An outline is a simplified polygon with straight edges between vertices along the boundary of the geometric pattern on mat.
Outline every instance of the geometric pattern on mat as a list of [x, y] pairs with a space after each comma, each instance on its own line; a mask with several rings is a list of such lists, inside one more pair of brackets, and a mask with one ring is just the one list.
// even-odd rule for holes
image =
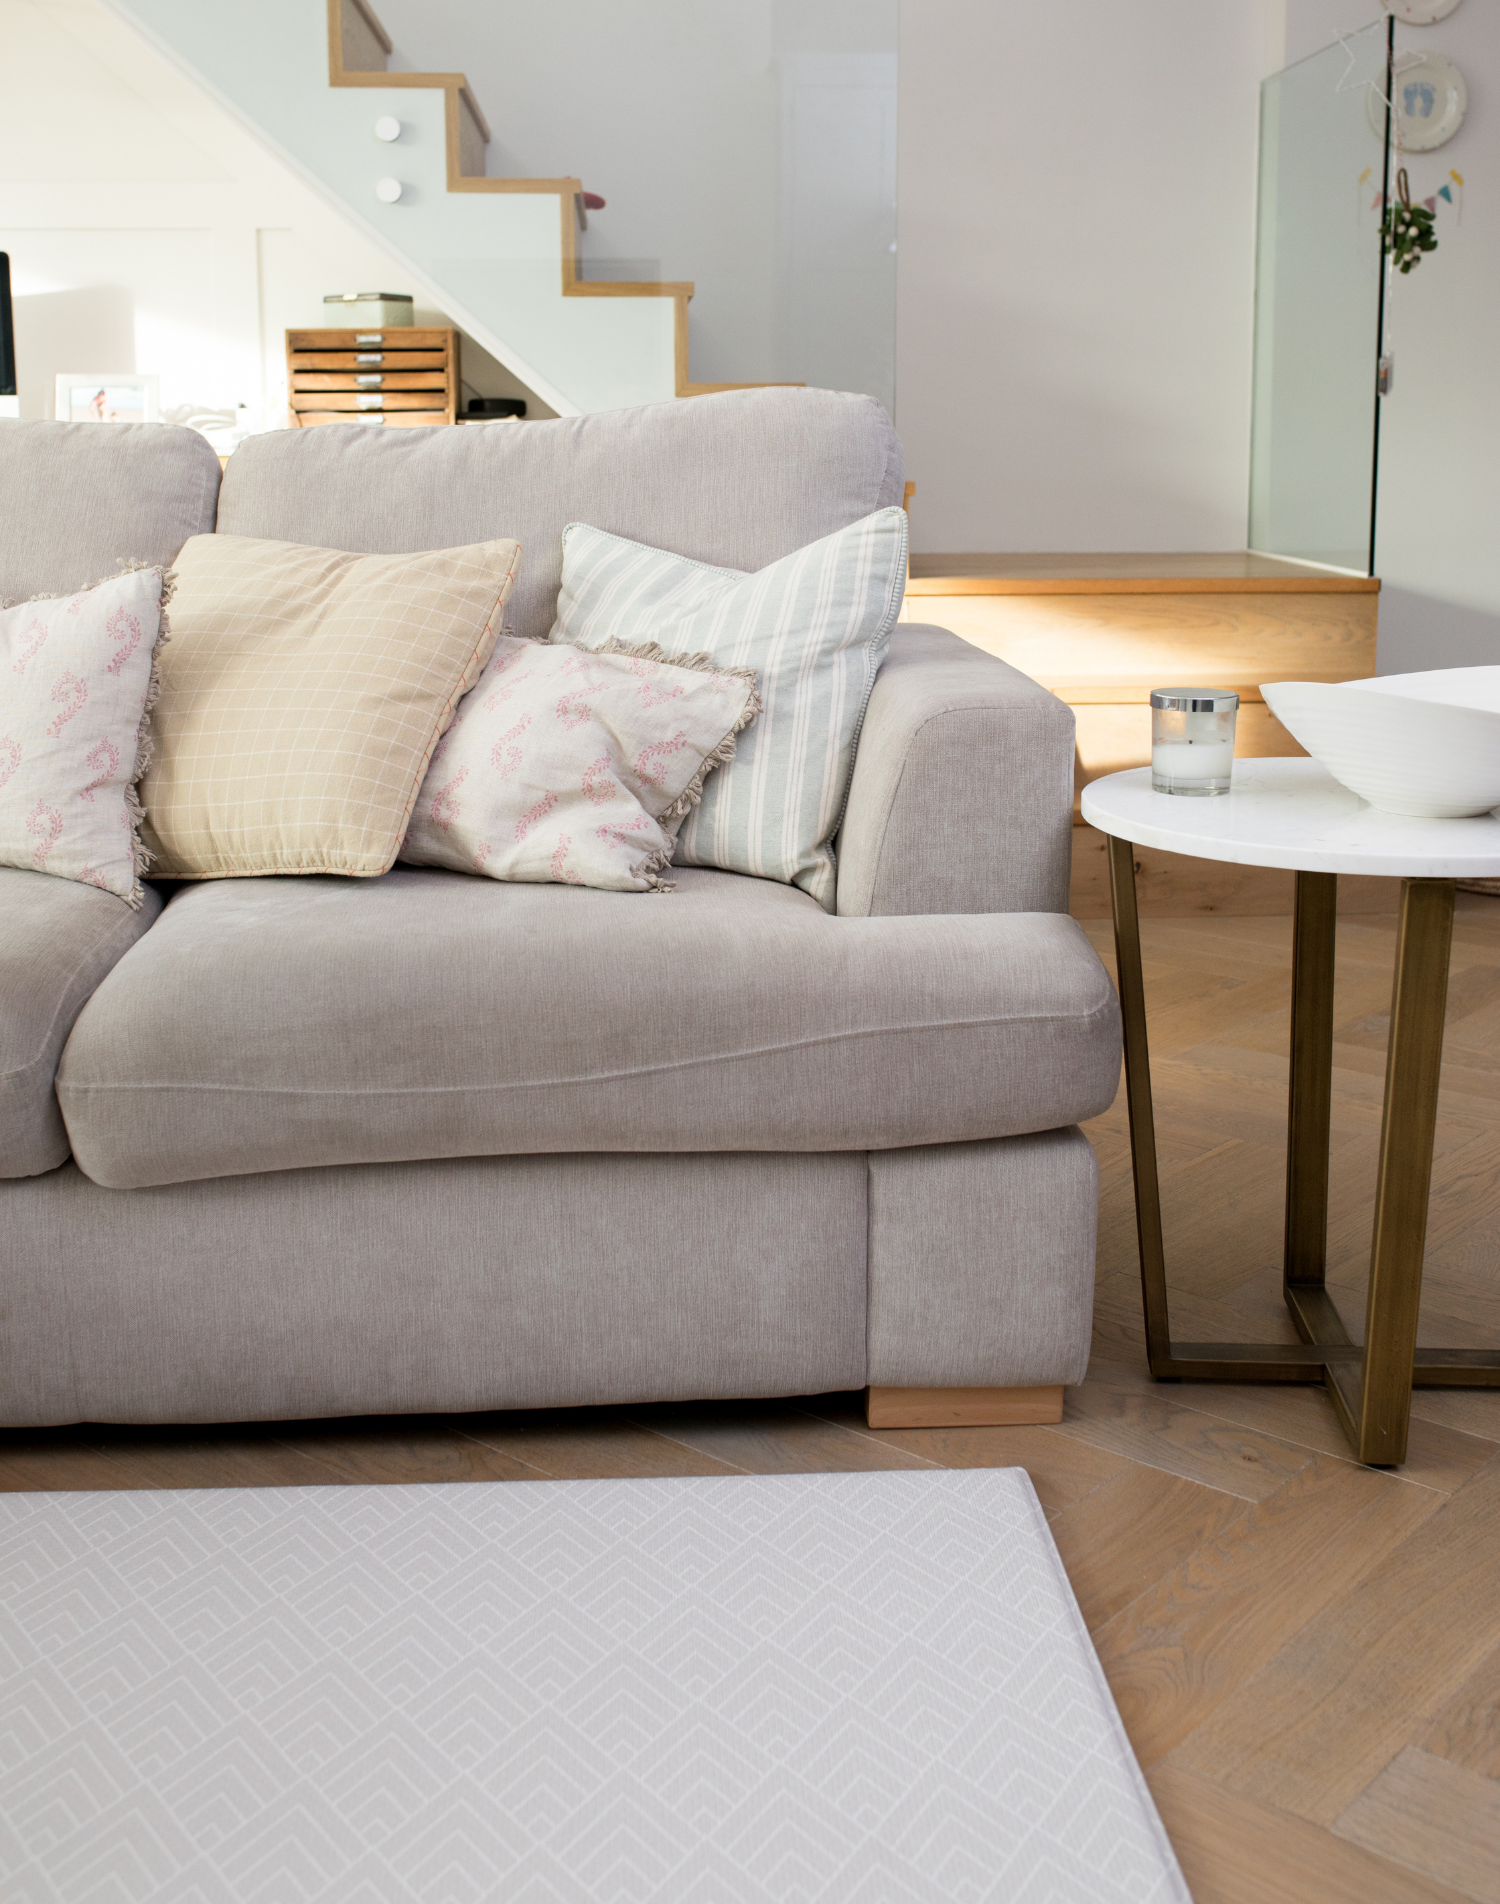
[[14, 1904], [171, 1899], [174, 1904], [354, 1904], [673, 1900], [673, 1904], [959, 1904], [1186, 1903], [1187, 1892], [1122, 1727], [1028, 1478], [1018, 1470], [727, 1478], [0, 1495], [0, 1893]]

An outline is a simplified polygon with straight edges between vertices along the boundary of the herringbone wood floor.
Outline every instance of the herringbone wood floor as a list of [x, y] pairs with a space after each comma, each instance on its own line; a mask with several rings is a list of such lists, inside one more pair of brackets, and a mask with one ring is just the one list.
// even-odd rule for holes
[[[1095, 1362], [1058, 1428], [869, 1432], [853, 1395], [771, 1404], [688, 1406], [175, 1431], [86, 1429], [0, 1436], [0, 1488], [251, 1485], [1018, 1464], [1030, 1471], [1198, 1904], [1431, 1904], [1464, 1898], [1500, 1904], [1500, 1392], [1419, 1392], [1407, 1466], [1392, 1474], [1355, 1466], [1321, 1391], [1152, 1386], [1143, 1370], [1124, 1096], [1091, 1129], [1103, 1174]], [[1149, 920], [1143, 925], [1168, 1234], [1180, 1334], [1293, 1339], [1278, 1294], [1290, 921], [1261, 917]], [[1459, 900], [1422, 1324], [1424, 1341], [1500, 1343], [1500, 899]], [[1351, 1326], [1361, 1320], [1395, 920], [1367, 914], [1340, 923], [1330, 1273]], [[1107, 958], [1108, 927], [1088, 927]]]

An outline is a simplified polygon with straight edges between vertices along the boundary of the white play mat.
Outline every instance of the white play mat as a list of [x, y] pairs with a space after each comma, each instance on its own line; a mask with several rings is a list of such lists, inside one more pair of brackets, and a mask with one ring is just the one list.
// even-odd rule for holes
[[552, 1904], [672, 1899], [673, 1904], [965, 1904], [1186, 1904], [1187, 1892], [1123, 1730], [1029, 1480], [1017, 1469], [730, 1478], [0, 1495], [0, 1895], [30, 1904], [169, 1899], [175, 1904], [388, 1904]]

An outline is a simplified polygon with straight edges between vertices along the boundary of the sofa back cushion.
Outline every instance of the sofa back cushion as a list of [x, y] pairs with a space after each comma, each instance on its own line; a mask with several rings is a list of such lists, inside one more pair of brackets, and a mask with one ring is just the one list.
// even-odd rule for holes
[[169, 425], [12, 421], [0, 423], [0, 602], [82, 590], [117, 572], [127, 559], [169, 567], [187, 538], [214, 528], [221, 465], [206, 439], [196, 431]]
[[754, 571], [893, 502], [903, 501], [901, 445], [883, 408], [869, 396], [787, 387], [731, 392], [570, 419], [413, 430], [338, 425], [252, 437], [231, 458], [219, 502], [220, 531], [367, 553], [403, 553], [515, 536], [526, 552], [506, 621], [514, 634], [544, 639], [553, 622], [560, 582], [562, 530], [575, 520], [715, 566]]

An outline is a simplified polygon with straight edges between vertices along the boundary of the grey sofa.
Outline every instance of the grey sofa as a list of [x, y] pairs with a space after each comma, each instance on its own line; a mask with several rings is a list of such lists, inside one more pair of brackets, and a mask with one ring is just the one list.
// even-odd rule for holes
[[[1118, 1015], [1109, 979], [1067, 911], [1073, 717], [1036, 684], [941, 630], [901, 623], [870, 702], [839, 843], [837, 916], [789, 886], [687, 869], [669, 898], [514, 884], [399, 866], [383, 878], [233, 880], [153, 890], [139, 913], [103, 892], [26, 870], [0, 869], [0, 1423], [265, 1419], [820, 1392], [1049, 1390], [1083, 1375], [1090, 1332], [1097, 1171], [1078, 1123], [1110, 1103], [1118, 1080]], [[251, 439], [221, 472], [202, 438], [167, 426], [0, 424], [0, 596], [9, 601], [91, 583], [129, 557], [170, 561], [187, 535], [215, 530], [364, 551], [410, 551], [514, 534], [525, 549], [511, 626], [545, 634], [559, 583], [561, 527], [574, 518], [717, 564], [753, 569], [903, 496], [900, 445], [879, 405], [827, 392], [768, 389], [557, 422], [415, 432], [335, 427]]]

